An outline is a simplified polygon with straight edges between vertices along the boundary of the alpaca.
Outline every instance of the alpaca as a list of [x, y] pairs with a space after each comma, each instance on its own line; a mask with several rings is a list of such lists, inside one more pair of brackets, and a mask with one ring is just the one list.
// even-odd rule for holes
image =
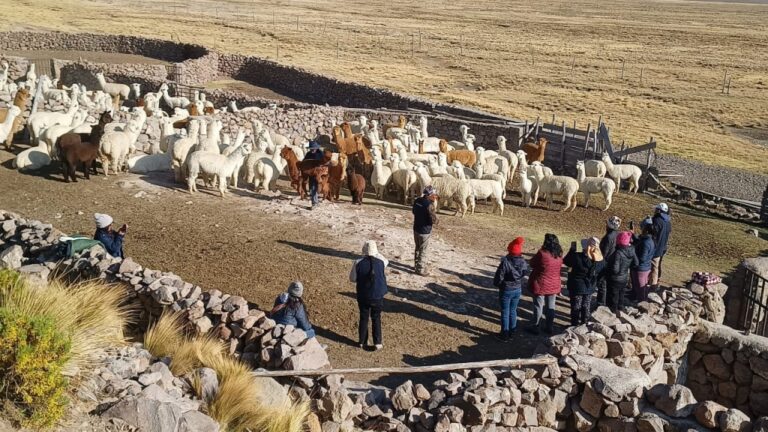
[[131, 143], [140, 132], [139, 125], [137, 120], [132, 119], [126, 126], [125, 131], [120, 131], [106, 132], [101, 139], [99, 155], [105, 176], [108, 177], [109, 167], [110, 161], [113, 172], [117, 174], [123, 170], [123, 167], [130, 150]]
[[605, 164], [600, 160], [588, 160], [584, 162], [585, 166], [585, 173], [587, 177], [594, 177], [603, 178], [607, 174], [607, 170]]
[[367, 138], [373, 146], [381, 144], [381, 139], [379, 136], [379, 126], [377, 120], [371, 120], [365, 127], [362, 132]]
[[[321, 165], [326, 164], [329, 160], [326, 156], [321, 160], [305, 160], [299, 161], [295, 154], [290, 147], [283, 147], [280, 152], [281, 157], [286, 160], [291, 180], [291, 186], [297, 189], [300, 199], [304, 199], [307, 194], [307, 185], [309, 178], [317, 176], [317, 171], [311, 171]], [[325, 174], [327, 175], [327, 170]]]
[[175, 141], [172, 148], [167, 151], [171, 154], [171, 167], [174, 172], [176, 182], [181, 183], [186, 177], [184, 165], [190, 150], [198, 144], [200, 125], [200, 120], [195, 119], [190, 122], [187, 137]]
[[[526, 169], [527, 176], [532, 182], [532, 192], [534, 197], [533, 204], [534, 206], [538, 201], [538, 181], [535, 174], [535, 171], [531, 169], [527, 169], [529, 166], [527, 162], [527, 154], [522, 150], [518, 150], [517, 154], [518, 160], [518, 166], [520, 170]], [[550, 168], [540, 164], [542, 170], [545, 175], [554, 175]]]
[[[546, 193], [547, 197], [547, 208], [551, 209], [554, 195], [562, 195], [565, 201], [564, 206], [561, 210], [563, 213], [569, 209], [575, 210], [577, 204], [576, 195], [579, 189], [579, 184], [577, 180], [570, 177], [565, 176], [545, 175], [540, 162], [535, 162], [531, 164], [536, 176], [539, 188], [537, 192]], [[534, 206], [538, 198], [534, 197]]]
[[[408, 197], [414, 196], [418, 194], [418, 178], [415, 172], [411, 169], [400, 169], [393, 165], [392, 170], [392, 181], [403, 193], [403, 204], [408, 204]], [[395, 158], [396, 154], [391, 157]]]
[[501, 216], [503, 216], [504, 208], [503, 198], [504, 192], [504, 188], [503, 184], [496, 180], [482, 179], [471, 179], [466, 180], [472, 189], [474, 197], [470, 205], [472, 214], [474, 214], [475, 206], [475, 199], [484, 199], [493, 198], [493, 205], [491, 213], [492, 215], [498, 207]]
[[21, 109], [13, 104], [8, 110], [6, 116], [4, 120], [0, 125], [0, 142], [5, 141], [12, 132], [14, 122], [17, 117], [21, 116]]
[[498, 151], [498, 155], [506, 159], [508, 163], [509, 167], [510, 181], [512, 180], [513, 176], [517, 169], [518, 165], [518, 158], [516, 153], [511, 151], [507, 149], [506, 144], [507, 140], [504, 136], [500, 135], [497, 138]]
[[359, 134], [363, 133], [363, 129], [367, 127], [368, 119], [365, 115], [360, 114], [357, 118], [359, 120], [347, 122], [350, 126], [351, 132], [354, 134]]
[[[95, 161], [99, 155], [100, 144], [104, 134], [104, 126], [113, 120], [110, 111], [105, 111], [100, 115], [98, 123], [94, 125], [89, 133], [82, 134], [70, 132], [59, 137], [55, 146], [58, 157], [62, 164], [64, 178], [66, 182], [72, 181], [77, 183], [76, 172], [77, 163], [83, 163], [84, 178], [89, 179], [91, 170], [95, 171]], [[105, 165], [105, 174], [107, 169]]]
[[[331, 159], [328, 168], [328, 187], [325, 199], [330, 202], [339, 201], [341, 185], [347, 178], [347, 171], [348, 163], [347, 156], [342, 153], [336, 153], [329, 156], [326, 153], [326, 157]], [[335, 155], [337, 160], [333, 160]], [[327, 149], [326, 152], [330, 152]]]
[[0, 73], [0, 91], [7, 91], [8, 86], [9, 68], [9, 63], [4, 60], [0, 63], [0, 67], [2, 67], [2, 71]]
[[528, 170], [528, 166], [521, 166], [519, 172], [517, 174], [520, 180], [520, 190], [522, 197], [522, 205], [526, 207], [530, 207], [532, 198], [533, 183], [529, 177], [527, 172]]
[[585, 171], [585, 163], [582, 161], [577, 161], [576, 167], [577, 171], [577, 180], [579, 183], [579, 189], [584, 195], [585, 200], [584, 207], [588, 209], [591, 193], [602, 193], [606, 203], [605, 207], [602, 211], [607, 211], [612, 202], [612, 196], [615, 190], [616, 186], [613, 180], [606, 178], [587, 177]]
[[113, 103], [116, 110], [121, 105], [121, 99], [126, 101], [130, 93], [130, 88], [128, 85], [115, 83], [107, 83], [102, 72], [97, 72], [96, 77], [100, 89], [113, 98]]
[[68, 93], [66, 90], [56, 89], [50, 79], [47, 75], [43, 75], [40, 79], [40, 82], [42, 94], [45, 101], [52, 101], [60, 103], [66, 104], [70, 102], [70, 98]]
[[371, 182], [373, 185], [375, 193], [377, 199], [383, 199], [385, 193], [392, 179], [392, 169], [383, 165], [383, 161], [380, 154], [378, 152], [374, 152], [374, 166], [371, 178]]
[[67, 112], [63, 113], [57, 112], [47, 112], [39, 111], [29, 116], [27, 120], [27, 128], [29, 132], [30, 139], [30, 143], [37, 144], [39, 136], [45, 128], [58, 124], [71, 124], [73, 118], [78, 109], [77, 101], [72, 101]]
[[348, 164], [346, 169], [347, 181], [347, 185], [351, 195], [353, 204], [362, 205], [366, 184], [365, 179], [362, 174], [358, 173], [353, 166], [353, 164]]
[[478, 163], [481, 159], [485, 167], [484, 174], [499, 174], [505, 179], [505, 184], [509, 181], [510, 173], [509, 163], [505, 158], [497, 155], [496, 152], [491, 152], [486, 150], [482, 147], [478, 147], [476, 151]]
[[643, 171], [639, 167], [629, 164], [614, 164], [607, 152], [602, 154], [602, 162], [606, 165], [607, 174], [616, 181], [617, 190], [621, 190], [621, 181], [628, 178], [629, 184], [628, 192], [636, 194], [639, 189], [639, 181]]
[[25, 82], [26, 88], [30, 89], [34, 89], [36, 87], [37, 77], [35, 69], [36, 67], [34, 63], [29, 63], [28, 70], [25, 76]]
[[440, 198], [435, 204], [436, 210], [440, 210], [442, 202], [450, 201], [457, 205], [456, 216], [461, 212], [461, 218], [465, 216], [468, 209], [472, 204], [474, 197], [471, 186], [466, 181], [462, 181], [449, 176], [445, 176], [432, 179], [432, 185]]
[[169, 89], [168, 85], [165, 83], [160, 86], [160, 91], [162, 95], [162, 99], [165, 103], [170, 109], [181, 108], [187, 108], [190, 104], [189, 98], [183, 97], [172, 97], [168, 94]]
[[456, 178], [464, 180], [477, 178], [477, 174], [474, 170], [463, 165], [458, 161], [453, 161], [449, 168], [449, 174]]
[[419, 119], [420, 136], [421, 140], [419, 144], [421, 149], [423, 153], [430, 152], [441, 152], [441, 145], [444, 140], [436, 137], [430, 137], [428, 134], [428, 121], [426, 116], [420, 116]]
[[233, 113], [249, 113], [258, 112], [262, 111], [262, 108], [257, 106], [253, 106], [245, 107], [241, 109], [237, 107], [235, 100], [231, 100], [228, 105], [229, 110]]
[[39, 138], [39, 143], [42, 149], [43, 143], [47, 150], [47, 154], [53, 157], [55, 153], [54, 150], [54, 146], [59, 137], [65, 133], [72, 132], [77, 128], [85, 124], [88, 116], [87, 110], [80, 109], [74, 115], [70, 124], [65, 125], [61, 124], [51, 126], [45, 129], [41, 134]]
[[197, 192], [196, 182], [198, 175], [203, 174], [204, 178], [211, 178], [216, 177], [219, 179], [218, 188], [222, 198], [225, 196], [229, 177], [238, 174], [233, 171], [238, 164], [242, 164], [242, 161], [251, 150], [250, 145], [245, 145], [240, 147], [229, 155], [225, 156], [220, 154], [203, 151], [196, 151], [189, 156], [187, 181], [190, 194]]
[[536, 161], [543, 163], [545, 158], [546, 149], [548, 142], [544, 137], [540, 137], [537, 144], [531, 139], [524, 143], [521, 148], [526, 154], [526, 159], [529, 164]]
[[394, 128], [399, 129], [404, 132], [406, 132], [405, 129], [407, 122], [406, 116], [400, 115], [398, 118], [398, 123], [395, 124], [389, 123], [382, 125], [382, 132], [385, 138], [393, 138], [393, 136], [390, 136], [390, 129]]
[[134, 94], [134, 100], [138, 101], [141, 97], [141, 84], [137, 83], [131, 83], [131, 88]]
[[448, 164], [450, 164], [454, 161], [459, 161], [465, 166], [472, 167], [476, 164], [477, 160], [477, 155], [474, 151], [466, 150], [453, 150], [451, 151], [447, 150], [448, 146], [447, 141], [441, 139], [440, 144], [440, 152], [445, 153], [447, 157]]

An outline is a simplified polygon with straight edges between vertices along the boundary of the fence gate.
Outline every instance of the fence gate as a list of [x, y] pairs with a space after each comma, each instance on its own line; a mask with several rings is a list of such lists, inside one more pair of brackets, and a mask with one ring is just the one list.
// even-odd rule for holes
[[739, 325], [750, 333], [757, 334], [761, 336], [768, 336], [768, 280], [749, 269], [745, 269], [745, 273], [743, 291], [743, 298], [741, 306]]
[[36, 75], [39, 77], [43, 75], [46, 75], [52, 79], [56, 78], [54, 73], [53, 60], [51, 59], [35, 59], [28, 62], [35, 65]]

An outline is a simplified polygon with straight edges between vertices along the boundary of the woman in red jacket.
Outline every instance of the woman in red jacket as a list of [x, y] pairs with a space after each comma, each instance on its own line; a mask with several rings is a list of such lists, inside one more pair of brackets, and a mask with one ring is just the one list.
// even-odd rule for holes
[[[556, 298], [561, 292], [561, 270], [563, 263], [563, 250], [556, 235], [547, 233], [542, 247], [530, 261], [532, 271], [529, 280], [529, 286], [533, 295], [534, 307], [534, 320], [528, 331], [535, 334], [539, 334], [539, 324], [543, 314], [546, 318], [546, 332], [552, 335], [554, 322]], [[544, 308], [546, 302], [546, 311]]]

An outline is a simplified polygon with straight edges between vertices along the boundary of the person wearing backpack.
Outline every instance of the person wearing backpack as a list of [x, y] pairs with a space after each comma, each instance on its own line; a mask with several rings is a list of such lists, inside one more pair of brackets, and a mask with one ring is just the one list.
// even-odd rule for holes
[[517, 317], [517, 308], [522, 292], [522, 279], [530, 273], [530, 266], [522, 256], [522, 250], [524, 243], [524, 238], [518, 237], [507, 245], [508, 254], [502, 258], [494, 277], [493, 283], [499, 290], [499, 298], [501, 313], [501, 330], [497, 337], [500, 341], [506, 341], [510, 340], [511, 334], [516, 331]]
[[570, 268], [567, 281], [567, 286], [570, 299], [571, 313], [571, 325], [576, 326], [584, 324], [591, 318], [591, 298], [596, 288], [597, 279], [605, 267], [605, 263], [599, 245], [599, 239], [594, 237], [581, 240], [582, 253], [577, 252], [577, 242], [572, 242], [568, 253], [564, 259], [564, 264]]
[[385, 271], [389, 261], [378, 252], [377, 243], [373, 240], [367, 240], [362, 249], [363, 257], [355, 261], [350, 273], [350, 281], [356, 284], [356, 295], [360, 314], [359, 321], [359, 348], [367, 347], [369, 321], [371, 321], [374, 349], [377, 351], [383, 349], [381, 316], [383, 309], [383, 300], [388, 290]]

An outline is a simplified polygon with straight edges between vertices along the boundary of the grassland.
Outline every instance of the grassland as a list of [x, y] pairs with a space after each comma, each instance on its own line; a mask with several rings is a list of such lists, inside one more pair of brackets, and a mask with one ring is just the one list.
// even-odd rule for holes
[[[0, 2], [0, 29], [52, 29], [146, 35], [205, 44], [224, 51], [275, 57], [281, 62], [294, 64], [342, 78], [425, 96], [436, 100], [469, 105], [518, 118], [552, 117], [585, 125], [603, 115], [614, 136], [634, 146], [656, 137], [662, 152], [714, 164], [768, 174], [768, 148], [748, 137], [768, 126], [768, 4], [630, 0], [523, 1], [493, 0], [420, 1], [306, 0], [281, 1], [247, 0], [146, 1], [142, 0], [23, 0]], [[730, 96], [720, 93], [726, 71], [731, 80]]]

